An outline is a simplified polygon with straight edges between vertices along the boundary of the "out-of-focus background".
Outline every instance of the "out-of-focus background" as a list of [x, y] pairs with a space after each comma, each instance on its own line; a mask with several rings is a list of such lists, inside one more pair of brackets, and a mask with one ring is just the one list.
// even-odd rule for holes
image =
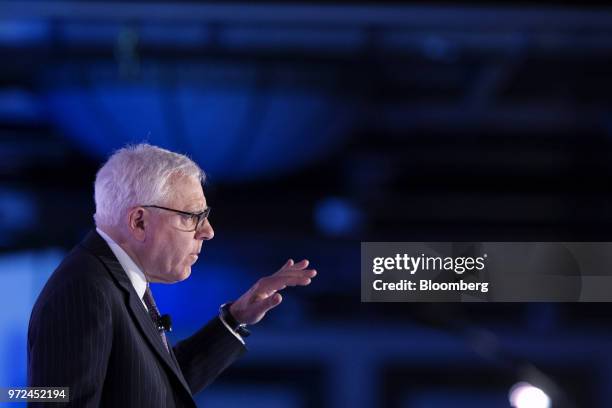
[[612, 407], [612, 353], [611, 306], [604, 304], [360, 304], [360, 241], [610, 241], [612, 222], [612, 8], [588, 2], [392, 2], [248, 3], [163, 1], [57, 1], [0, 1], [0, 386], [25, 386], [28, 315], [38, 293], [65, 253], [93, 227], [93, 180], [98, 167], [112, 151], [128, 143], [147, 142], [190, 155], [208, 172], [207, 194], [215, 233], [187, 282], [153, 288], [161, 310], [174, 316], [173, 342], [190, 334], [216, 313], [219, 304], [238, 296], [260, 277], [278, 269], [288, 257], [308, 257], [320, 275], [309, 288], [287, 289], [283, 304], [258, 325], [248, 339], [249, 353], [196, 399], [204, 407], [309, 407], [486, 408], [516, 406], [520, 408]]

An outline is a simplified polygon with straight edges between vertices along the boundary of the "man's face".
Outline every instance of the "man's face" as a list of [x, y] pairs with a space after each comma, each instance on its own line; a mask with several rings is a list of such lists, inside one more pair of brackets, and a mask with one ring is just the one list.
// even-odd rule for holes
[[[215, 233], [209, 221], [205, 220], [197, 231], [187, 231], [189, 217], [170, 211], [153, 208], [148, 208], [148, 220], [142, 254], [143, 266], [148, 277], [152, 281], [171, 283], [187, 279], [191, 273], [191, 267], [197, 260], [204, 240], [212, 239]], [[201, 212], [208, 206], [199, 180], [193, 177], [183, 176], [177, 176], [172, 180], [171, 189], [171, 196], [167, 202], [160, 205], [177, 210], [195, 213]]]

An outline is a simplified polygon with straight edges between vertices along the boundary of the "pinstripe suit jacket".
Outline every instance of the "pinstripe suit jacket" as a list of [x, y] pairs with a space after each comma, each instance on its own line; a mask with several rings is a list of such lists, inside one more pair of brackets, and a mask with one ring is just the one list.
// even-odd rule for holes
[[155, 327], [122, 267], [106, 243], [97, 232], [93, 231], [71, 251], [52, 275], [39, 296], [31, 314], [28, 336], [28, 386], [43, 386], [70, 387], [70, 407], [195, 407], [193, 395], [209, 384], [227, 367], [245, 351], [244, 345], [228, 331], [219, 318], [215, 318], [193, 335], [175, 345], [168, 354]]

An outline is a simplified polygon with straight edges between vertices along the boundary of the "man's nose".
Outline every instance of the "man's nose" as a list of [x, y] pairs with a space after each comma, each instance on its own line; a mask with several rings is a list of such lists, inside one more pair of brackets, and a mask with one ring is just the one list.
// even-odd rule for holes
[[214, 231], [212, 226], [210, 222], [207, 218], [196, 232], [196, 239], [209, 240], [213, 238], [214, 236]]

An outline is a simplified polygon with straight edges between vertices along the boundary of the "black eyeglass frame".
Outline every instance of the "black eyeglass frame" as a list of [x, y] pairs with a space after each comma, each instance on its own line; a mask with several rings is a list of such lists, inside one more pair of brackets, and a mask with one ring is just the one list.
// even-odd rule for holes
[[197, 213], [183, 211], [161, 206], [153, 205], [142, 205], [139, 207], [148, 208], [155, 208], [173, 212], [186, 216], [197, 217], [197, 221], [195, 226], [193, 230], [186, 230], [189, 232], [195, 232], [201, 226], [200, 223], [209, 216], [212, 207], [206, 207], [203, 212]]

